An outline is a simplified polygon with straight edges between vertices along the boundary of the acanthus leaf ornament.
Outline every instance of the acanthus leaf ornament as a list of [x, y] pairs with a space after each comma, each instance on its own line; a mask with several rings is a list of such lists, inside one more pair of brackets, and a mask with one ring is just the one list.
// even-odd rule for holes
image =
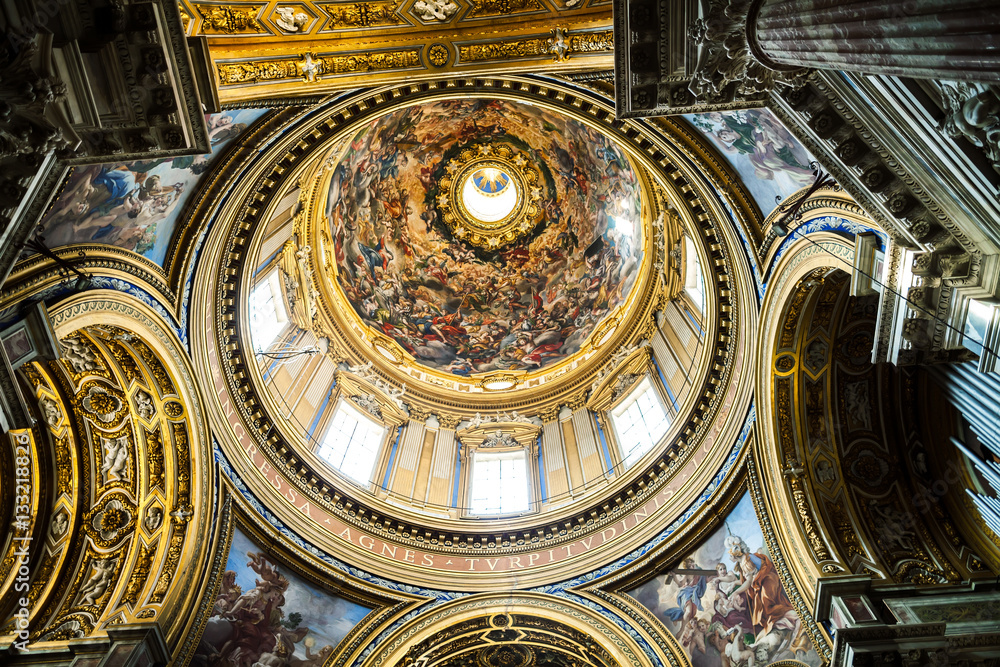
[[[756, 46], [754, 37], [755, 9], [760, 3], [753, 0], [704, 0], [696, 20], [682, 11], [666, 11], [666, 5], [642, 0], [616, 0], [614, 19], [618, 39], [616, 43], [616, 94], [619, 117], [639, 117], [749, 108], [763, 106], [774, 89], [783, 86], [799, 87], [811, 71], [804, 68], [787, 68], [770, 62]], [[684, 35], [676, 40], [673, 35]]]
[[776, 70], [766, 66], [753, 54], [748, 35], [748, 18], [753, 2], [746, 0], [711, 0], [706, 20], [700, 19], [690, 26], [688, 35], [700, 48], [698, 63], [689, 90], [704, 102], [723, 102], [738, 99], [749, 101], [761, 101], [778, 85], [794, 85], [804, 82], [806, 69]]

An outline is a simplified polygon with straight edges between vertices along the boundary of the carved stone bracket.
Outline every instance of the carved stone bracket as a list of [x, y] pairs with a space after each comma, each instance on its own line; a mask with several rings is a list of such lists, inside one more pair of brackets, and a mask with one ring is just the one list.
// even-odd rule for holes
[[934, 81], [928, 83], [939, 91], [941, 106], [946, 115], [939, 125], [939, 129], [952, 138], [963, 138], [982, 150], [996, 171], [1000, 173], [1000, 90], [997, 86], [963, 81]]
[[777, 87], [802, 85], [809, 70], [802, 68], [775, 69], [764, 64], [752, 52], [747, 31], [748, 17], [757, 3], [752, 0], [701, 0], [671, 3], [646, 0], [616, 0], [614, 13], [616, 82], [616, 107], [619, 118], [666, 115], [763, 106]]

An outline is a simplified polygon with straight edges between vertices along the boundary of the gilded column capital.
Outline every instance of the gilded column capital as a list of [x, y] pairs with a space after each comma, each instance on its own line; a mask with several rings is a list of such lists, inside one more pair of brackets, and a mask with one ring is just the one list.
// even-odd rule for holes
[[553, 422], [557, 420], [561, 407], [560, 405], [553, 405], [538, 412], [538, 417], [545, 423]]
[[438, 414], [437, 416], [440, 426], [445, 429], [454, 430], [463, 419], [463, 417], [450, 414]]
[[583, 391], [571, 397], [567, 404], [570, 409], [575, 412], [577, 410], [585, 406], [587, 402], [588, 393], [587, 391]]
[[410, 420], [423, 423], [431, 416], [431, 412], [418, 406], [407, 403], [406, 405]]

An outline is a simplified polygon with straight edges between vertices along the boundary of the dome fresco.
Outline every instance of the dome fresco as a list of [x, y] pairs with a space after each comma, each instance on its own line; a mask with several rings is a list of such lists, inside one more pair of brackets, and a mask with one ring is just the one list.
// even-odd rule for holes
[[394, 111], [365, 126], [330, 158], [330, 181], [324, 208], [334, 245], [337, 270], [335, 280], [352, 308], [366, 325], [391, 338], [427, 368], [463, 376], [496, 370], [538, 370], [576, 353], [598, 324], [628, 298], [642, 263], [642, 202], [639, 182], [626, 155], [604, 135], [581, 122], [533, 105], [504, 100], [465, 99], [437, 101]]

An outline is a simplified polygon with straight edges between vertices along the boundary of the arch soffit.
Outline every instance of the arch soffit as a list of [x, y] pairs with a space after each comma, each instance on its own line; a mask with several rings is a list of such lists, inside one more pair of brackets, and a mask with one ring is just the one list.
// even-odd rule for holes
[[40, 585], [32, 613], [32, 641], [63, 641], [87, 635], [104, 635], [105, 628], [119, 623], [156, 621], [173, 652], [196, 621], [208, 611], [204, 606], [206, 578], [176, 576], [182, 571], [201, 572], [210, 552], [215, 473], [201, 399], [189, 365], [174, 333], [150, 307], [121, 292], [98, 290], [72, 296], [49, 309], [55, 331], [64, 346], [63, 361], [26, 365], [24, 372], [41, 416], [35, 431], [39, 454], [50, 459], [57, 485], [49, 496], [51, 511], [39, 509], [41, 539], [54, 540], [63, 556], [55, 561], [47, 560], [38, 571], [48, 573], [49, 586]]
[[[515, 593], [479, 593], [441, 605], [418, 616], [395, 631], [361, 662], [362, 667], [384, 667], [408, 662], [411, 652], [436, 636], [442, 636], [449, 630], [482, 619], [489, 619], [491, 628], [504, 627], [509, 621], [503, 620], [497, 623], [497, 616], [514, 619], [514, 630], [517, 617], [535, 617], [544, 623], [548, 634], [571, 634], [584, 637], [594, 644], [588, 651], [585, 642], [577, 648], [584, 657], [591, 652], [602, 652], [614, 662], [607, 663], [633, 667], [653, 667], [656, 663], [642, 648], [634, 638], [603, 615], [577, 602], [541, 593], [519, 592]], [[679, 651], [665, 655], [658, 651], [656, 658], [673, 667], [680, 667], [688, 664], [687, 658]]]
[[754, 365], [756, 371], [757, 423], [753, 449], [760, 483], [768, 491], [762, 500], [778, 528], [777, 535], [783, 551], [788, 555], [789, 569], [798, 587], [808, 599], [815, 599], [815, 581], [824, 574], [812, 555], [813, 550], [802, 530], [793, 528], [800, 526], [800, 516], [783, 472], [788, 466], [781, 453], [779, 424], [776, 415], [777, 406], [773, 380], [776, 356], [783, 327], [791, 309], [799, 310], [810, 288], [803, 284], [812, 276], [820, 276], [835, 270], [851, 271], [854, 246], [841, 236], [828, 232], [809, 234], [809, 239], [799, 238], [784, 252], [774, 269], [763, 298]]

